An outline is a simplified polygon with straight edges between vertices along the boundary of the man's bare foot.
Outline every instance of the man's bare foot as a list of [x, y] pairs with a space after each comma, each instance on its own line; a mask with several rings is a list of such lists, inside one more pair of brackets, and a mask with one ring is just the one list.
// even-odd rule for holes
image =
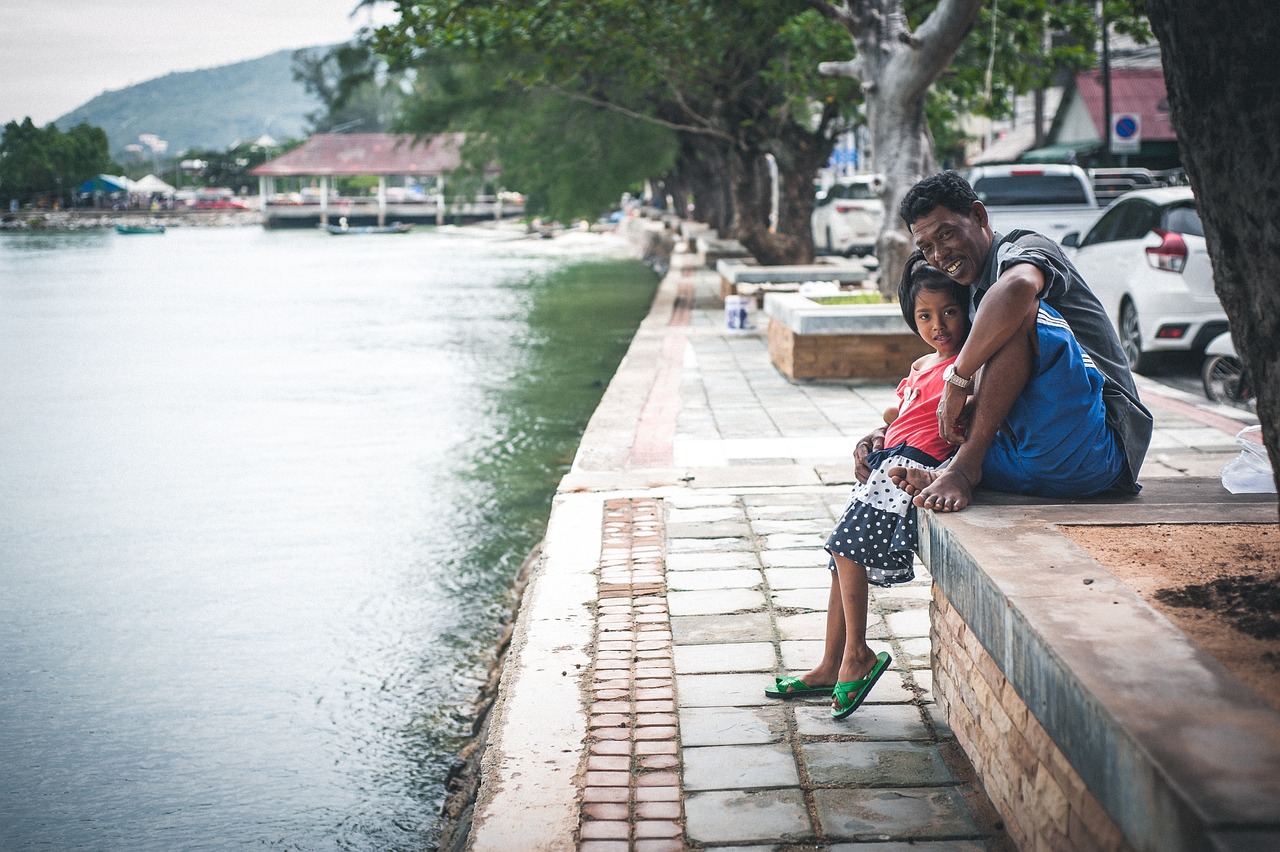
[[973, 481], [956, 467], [933, 470], [895, 466], [889, 469], [888, 474], [893, 483], [913, 497], [914, 506], [942, 512], [957, 512], [968, 506], [972, 499]]

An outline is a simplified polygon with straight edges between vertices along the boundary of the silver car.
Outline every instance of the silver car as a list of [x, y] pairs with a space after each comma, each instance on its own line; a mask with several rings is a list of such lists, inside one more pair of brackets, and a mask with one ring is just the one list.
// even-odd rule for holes
[[1161, 352], [1188, 351], [1201, 354], [1210, 340], [1228, 329], [1227, 318], [1214, 289], [1212, 273], [1202, 225], [1191, 189], [1185, 186], [1133, 191], [1118, 198], [1084, 235], [1068, 234], [1062, 243], [1070, 248], [1072, 261], [1101, 302], [1117, 330], [1132, 370], [1147, 373], [1157, 365]]

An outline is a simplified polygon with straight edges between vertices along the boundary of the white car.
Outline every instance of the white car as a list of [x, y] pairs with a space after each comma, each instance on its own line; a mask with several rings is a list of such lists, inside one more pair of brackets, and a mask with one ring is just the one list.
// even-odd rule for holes
[[1155, 367], [1162, 352], [1185, 351], [1201, 353], [1211, 340], [1228, 329], [1227, 318], [1214, 289], [1211, 265], [1195, 200], [1190, 187], [1171, 187], [1129, 192], [1117, 199], [1084, 235], [1068, 234], [1063, 240], [1077, 269], [1102, 303], [1117, 330], [1132, 370], [1146, 373]]
[[866, 256], [873, 253], [884, 216], [882, 201], [877, 193], [880, 177], [868, 175], [842, 180], [817, 197], [811, 219], [813, 238], [818, 251], [833, 254]]

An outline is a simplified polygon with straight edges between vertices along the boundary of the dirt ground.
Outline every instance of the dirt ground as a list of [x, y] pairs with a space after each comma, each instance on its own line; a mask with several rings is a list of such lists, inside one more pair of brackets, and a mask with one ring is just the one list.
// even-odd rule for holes
[[1066, 534], [1196, 642], [1280, 710], [1280, 525], [1272, 524], [1207, 525], [1091, 526], [1063, 526]]

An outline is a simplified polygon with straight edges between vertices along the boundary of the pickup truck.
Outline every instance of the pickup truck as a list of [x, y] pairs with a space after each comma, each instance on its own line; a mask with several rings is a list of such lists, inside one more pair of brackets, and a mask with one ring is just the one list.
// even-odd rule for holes
[[1013, 164], [975, 167], [968, 174], [968, 180], [986, 208], [993, 230], [1003, 233], [1016, 229], [1036, 231], [1059, 242], [1068, 232], [1086, 232], [1101, 212], [1089, 175], [1080, 167], [1063, 164]]

